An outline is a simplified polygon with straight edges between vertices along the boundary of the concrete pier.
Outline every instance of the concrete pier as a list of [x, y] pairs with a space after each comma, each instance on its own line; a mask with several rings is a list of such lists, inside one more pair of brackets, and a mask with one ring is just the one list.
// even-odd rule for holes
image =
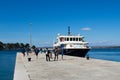
[[16, 63], [14, 76], [14, 80], [120, 80], [120, 62], [114, 62], [110, 61], [100, 60], [93, 59], [87, 60], [84, 58], [68, 56], [64, 56], [64, 59], [62, 60], [60, 55], [58, 61], [54, 61], [53, 59], [49, 62], [48, 63], [45, 59], [45, 54], [39, 54], [38, 58], [38, 60], [34, 54], [31, 54], [31, 58], [32, 58], [31, 62], [28, 62], [27, 57], [23, 57], [21, 53], [19, 53], [17, 54]]

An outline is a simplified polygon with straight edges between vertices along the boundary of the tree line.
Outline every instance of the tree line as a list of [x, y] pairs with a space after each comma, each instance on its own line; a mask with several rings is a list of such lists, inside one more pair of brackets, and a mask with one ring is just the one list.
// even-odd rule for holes
[[[27, 44], [21, 43], [4, 43], [0, 41], [0, 50], [18, 50], [22, 48], [30, 48], [30, 44], [26, 43]], [[34, 44], [32, 47], [33, 48], [35, 48]]]

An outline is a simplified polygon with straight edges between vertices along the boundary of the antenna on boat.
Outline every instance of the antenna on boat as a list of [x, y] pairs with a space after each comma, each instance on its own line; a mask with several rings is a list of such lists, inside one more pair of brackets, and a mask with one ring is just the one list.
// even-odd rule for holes
[[71, 35], [70, 28], [70, 26], [68, 26], [68, 35]]

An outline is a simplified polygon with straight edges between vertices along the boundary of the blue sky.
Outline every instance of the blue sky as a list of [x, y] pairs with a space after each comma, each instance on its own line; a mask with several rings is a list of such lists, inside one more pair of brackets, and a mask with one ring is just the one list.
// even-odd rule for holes
[[30, 23], [32, 23], [32, 44], [36, 45], [37, 46], [43, 46], [52, 45], [53, 40], [55, 39], [58, 33], [65, 34], [67, 34], [67, 30], [68, 26], [71, 26], [71, 30], [72, 34], [80, 34], [84, 36], [86, 41], [88, 41], [90, 45], [120, 45], [120, 36], [119, 38], [120, 30], [120, 1], [118, 0], [0, 0], [0, 41], [4, 42], [5, 43], [13, 43], [18, 42], [29, 43], [30, 41]]

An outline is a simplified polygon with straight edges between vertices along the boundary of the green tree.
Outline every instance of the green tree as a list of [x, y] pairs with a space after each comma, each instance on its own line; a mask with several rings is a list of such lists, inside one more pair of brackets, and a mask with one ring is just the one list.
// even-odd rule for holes
[[20, 43], [20, 47], [22, 48], [26, 46], [22, 43]]
[[0, 49], [1, 51], [4, 47], [4, 44], [0, 41]]
[[5, 49], [9, 50], [10, 48], [11, 50], [11, 46], [8, 42], [6, 45], [5, 43]]
[[32, 47], [32, 49], [35, 49], [36, 48], [34, 44]]
[[25, 45], [25, 48], [30, 48], [30, 46], [27, 42]]
[[16, 49], [19, 49], [20, 48], [20, 44], [19, 43], [15, 43], [15, 45], [14, 45]]

